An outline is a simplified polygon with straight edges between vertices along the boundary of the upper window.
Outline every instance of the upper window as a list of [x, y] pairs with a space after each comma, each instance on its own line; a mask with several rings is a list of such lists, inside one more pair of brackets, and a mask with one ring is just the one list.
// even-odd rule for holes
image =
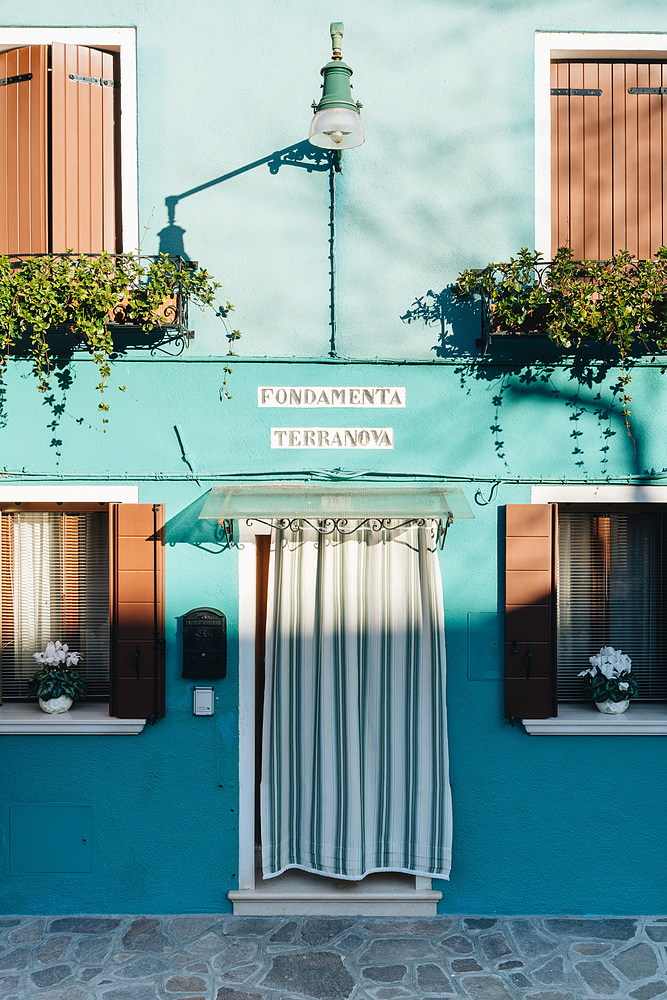
[[608, 258], [620, 250], [629, 250], [635, 258], [648, 259], [667, 241], [667, 194], [664, 190], [663, 140], [667, 122], [667, 62], [641, 60], [555, 59], [551, 65], [551, 256], [559, 246], [569, 246], [577, 259], [595, 260]]
[[137, 246], [136, 65], [135, 30], [126, 28], [0, 28], [0, 254], [60, 253], [71, 248], [76, 254], [131, 251]]
[[0, 173], [0, 251], [4, 253], [62, 252], [69, 248], [79, 253], [116, 252], [122, 250], [120, 229], [117, 218], [120, 201], [119, 99], [120, 79], [118, 55], [92, 48], [55, 42], [50, 45], [27, 46], [0, 53], [0, 134], [5, 136], [6, 161]]

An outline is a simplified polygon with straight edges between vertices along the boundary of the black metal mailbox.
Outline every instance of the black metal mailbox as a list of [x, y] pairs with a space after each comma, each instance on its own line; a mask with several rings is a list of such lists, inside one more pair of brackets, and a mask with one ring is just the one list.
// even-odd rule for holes
[[216, 609], [203, 607], [191, 610], [183, 617], [183, 660], [182, 677], [192, 679], [218, 679], [226, 676], [226, 616]]

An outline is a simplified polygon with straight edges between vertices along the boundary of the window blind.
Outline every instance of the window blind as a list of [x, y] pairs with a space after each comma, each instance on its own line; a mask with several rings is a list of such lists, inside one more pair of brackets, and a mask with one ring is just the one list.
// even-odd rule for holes
[[61, 512], [11, 512], [0, 513], [1, 609], [2, 699], [28, 698], [28, 681], [39, 667], [32, 654], [44, 650], [47, 642], [59, 640], [83, 656], [77, 668], [88, 681], [87, 697], [108, 697], [110, 640], [108, 540], [108, 515], [104, 512], [69, 513]]
[[639, 686], [639, 700], [667, 700], [667, 615], [665, 607], [665, 576], [667, 537], [664, 514], [652, 511], [620, 512], [560, 511], [558, 517], [557, 669], [558, 673], [558, 698], [562, 701], [587, 700], [582, 681], [577, 674], [589, 666], [589, 657], [599, 652], [602, 646], [609, 645], [628, 654]]

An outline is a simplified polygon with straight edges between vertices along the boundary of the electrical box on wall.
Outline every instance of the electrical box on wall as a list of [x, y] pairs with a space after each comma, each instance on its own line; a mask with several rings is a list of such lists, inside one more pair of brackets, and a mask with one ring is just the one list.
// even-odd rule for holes
[[193, 714], [197, 716], [210, 716], [214, 714], [214, 687], [195, 687], [193, 693]]
[[226, 618], [222, 612], [211, 608], [195, 608], [183, 616], [183, 656], [182, 677], [192, 679], [217, 679], [224, 678], [226, 674]]

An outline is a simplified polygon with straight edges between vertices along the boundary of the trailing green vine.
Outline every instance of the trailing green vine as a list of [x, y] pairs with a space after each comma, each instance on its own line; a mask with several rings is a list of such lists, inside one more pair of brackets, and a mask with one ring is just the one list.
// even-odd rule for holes
[[636, 261], [629, 252], [623, 251], [604, 261], [576, 261], [570, 248], [560, 247], [551, 263], [544, 262], [540, 254], [522, 247], [517, 257], [501, 263], [489, 263], [483, 268], [460, 272], [454, 291], [461, 296], [476, 294], [483, 298], [488, 307], [491, 330], [503, 330], [514, 333], [541, 332], [561, 346], [575, 349], [584, 344], [597, 341], [618, 351], [621, 372], [619, 383], [623, 413], [627, 420], [631, 398], [627, 390], [630, 380], [627, 364], [630, 354], [646, 350], [654, 354], [667, 352], [667, 247], [661, 247], [652, 260]]
[[[163, 254], [155, 258], [144, 258], [132, 255], [79, 256], [69, 252], [63, 255], [45, 255], [18, 259], [0, 256], [0, 375], [14, 349], [28, 344], [39, 392], [48, 390], [51, 369], [49, 335], [56, 330], [77, 338], [77, 345], [87, 348], [97, 365], [100, 378], [95, 388], [103, 396], [98, 405], [106, 425], [109, 405], [103, 397], [111, 374], [109, 359], [114, 349], [114, 328], [119, 322], [140, 328], [147, 333], [170, 323], [170, 311], [175, 313], [179, 296], [202, 307], [215, 305], [219, 284], [203, 268], [191, 268], [180, 259]], [[228, 303], [219, 310], [223, 320], [233, 307]], [[240, 336], [239, 331], [232, 331], [233, 340]]]

